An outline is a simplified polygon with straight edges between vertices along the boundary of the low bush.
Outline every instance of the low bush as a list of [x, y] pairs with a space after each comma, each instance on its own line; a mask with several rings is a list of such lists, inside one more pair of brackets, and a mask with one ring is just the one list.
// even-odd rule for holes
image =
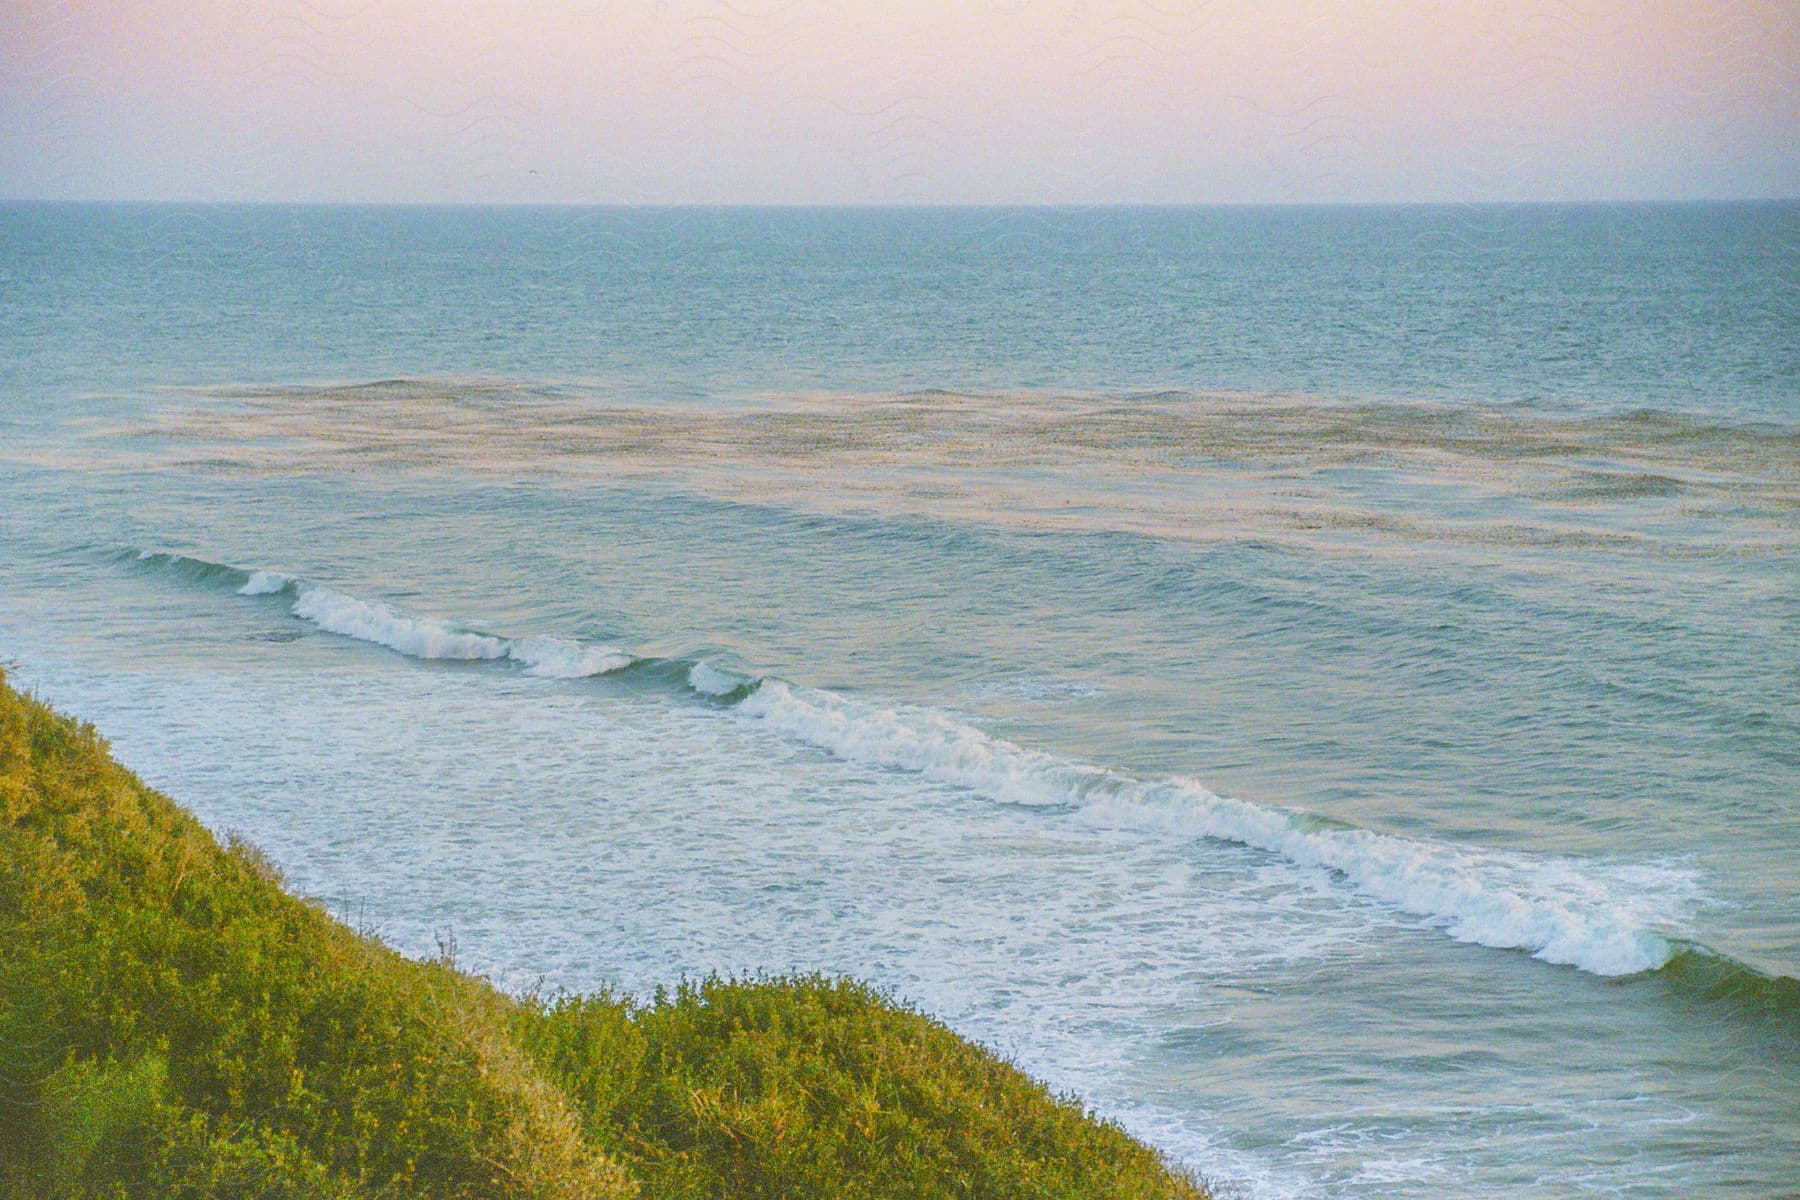
[[1199, 1197], [1197, 1187], [1153, 1152], [930, 1019], [858, 983], [822, 978], [696, 982], [637, 1005], [611, 996], [513, 999], [443, 962], [410, 961], [283, 890], [277, 872], [246, 844], [221, 845], [194, 818], [113, 762], [97, 733], [12, 690], [0, 676], [0, 1198], [147, 1197], [390, 1198], [833, 1197]]

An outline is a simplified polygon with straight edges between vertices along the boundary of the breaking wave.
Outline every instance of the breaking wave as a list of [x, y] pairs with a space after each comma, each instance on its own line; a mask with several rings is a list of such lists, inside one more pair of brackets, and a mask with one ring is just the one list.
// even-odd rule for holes
[[[240, 569], [167, 552], [143, 552], [137, 559], [246, 596], [291, 598], [292, 615], [322, 629], [424, 659], [513, 661], [534, 674], [564, 679], [604, 675], [639, 664], [788, 738], [858, 764], [912, 772], [1000, 803], [1067, 808], [1082, 821], [1232, 842], [1330, 873], [1368, 899], [1420, 918], [1460, 941], [1516, 950], [1602, 976], [1634, 975], [1676, 965], [1691, 974], [1693, 946], [1679, 931], [1700, 897], [1695, 871], [1676, 864], [1611, 865], [1582, 859], [1524, 854], [1340, 826], [1312, 814], [1220, 796], [1192, 778], [1151, 779], [1012, 744], [936, 709], [876, 703], [776, 679], [740, 674], [699, 659], [646, 660], [615, 648], [562, 636], [507, 637], [469, 630], [277, 572]], [[1767, 985], [1785, 997], [1794, 981]]]
[[1679, 999], [1709, 1008], [1720, 1005], [1731, 1006], [1748, 1015], [1765, 1020], [1800, 1040], [1800, 979], [1766, 971], [1698, 944], [1682, 944], [1664, 967], [1645, 978], [1646, 984], [1667, 986]]
[[300, 585], [291, 611], [327, 631], [378, 644], [415, 658], [469, 660], [508, 658], [511, 642], [507, 639], [457, 630], [441, 621], [402, 615], [381, 602], [358, 599], [327, 587]]
[[1698, 898], [1695, 874], [1686, 868], [1657, 866], [1608, 867], [1582, 860], [1507, 853], [1352, 828], [1324, 828], [1316, 816], [1217, 795], [1196, 781], [1179, 777], [1150, 780], [1013, 745], [931, 709], [875, 706], [828, 692], [766, 679], [738, 705], [739, 711], [843, 759], [915, 772], [1004, 803], [1067, 806], [1095, 824], [1144, 828], [1233, 842], [1332, 872], [1365, 896], [1430, 921], [1457, 940], [1514, 949], [1606, 977], [1659, 969], [1677, 953], [1672, 932]]
[[531, 674], [555, 678], [579, 678], [609, 673], [633, 664], [634, 657], [612, 647], [556, 635], [504, 637], [466, 630], [441, 620], [403, 613], [380, 601], [364, 599], [284, 573], [266, 570], [247, 570], [167, 551], [140, 551], [134, 556], [139, 562], [166, 567], [187, 578], [206, 583], [224, 583], [243, 596], [292, 596], [292, 614], [326, 631], [379, 645], [418, 659], [473, 661], [507, 659], [522, 665]]

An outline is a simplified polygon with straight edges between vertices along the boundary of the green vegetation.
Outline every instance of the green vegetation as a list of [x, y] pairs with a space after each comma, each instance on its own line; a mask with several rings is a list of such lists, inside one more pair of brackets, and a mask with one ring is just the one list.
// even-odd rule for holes
[[816, 978], [692, 984], [641, 1006], [603, 995], [547, 1001], [510, 998], [443, 962], [410, 961], [282, 890], [274, 869], [246, 844], [220, 845], [196, 820], [113, 762], [96, 733], [11, 690], [0, 675], [0, 1200], [78, 1197], [545, 1197], [1072, 1197], [1196, 1198], [1200, 1191], [1149, 1150], [929, 1019], [854, 983]]

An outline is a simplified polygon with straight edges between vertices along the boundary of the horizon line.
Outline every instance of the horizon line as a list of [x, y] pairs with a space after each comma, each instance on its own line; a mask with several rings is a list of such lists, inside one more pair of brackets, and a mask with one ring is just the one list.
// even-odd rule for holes
[[1600, 206], [1685, 207], [1800, 203], [1800, 194], [1782, 195], [1690, 197], [1567, 197], [1520, 199], [1472, 199], [1199, 201], [817, 201], [602, 201], [259, 199], [132, 198], [0, 196], [0, 206], [33, 206], [255, 208], [510, 209], [531, 210], [632, 210], [691, 211], [754, 210], [782, 211], [1107, 210], [1473, 208], [1511, 208]]

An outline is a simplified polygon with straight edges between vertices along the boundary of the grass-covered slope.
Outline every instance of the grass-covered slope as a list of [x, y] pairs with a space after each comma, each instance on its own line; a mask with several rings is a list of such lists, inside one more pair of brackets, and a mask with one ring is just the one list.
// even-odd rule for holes
[[542, 1003], [508, 997], [444, 964], [408, 960], [283, 891], [273, 870], [248, 846], [221, 846], [196, 820], [113, 762], [96, 733], [11, 690], [0, 676], [0, 1200], [46, 1197], [927, 1197], [1196, 1197], [1199, 1193], [1152, 1152], [932, 1021], [852, 983], [819, 979], [691, 985], [641, 1007], [602, 996]]

